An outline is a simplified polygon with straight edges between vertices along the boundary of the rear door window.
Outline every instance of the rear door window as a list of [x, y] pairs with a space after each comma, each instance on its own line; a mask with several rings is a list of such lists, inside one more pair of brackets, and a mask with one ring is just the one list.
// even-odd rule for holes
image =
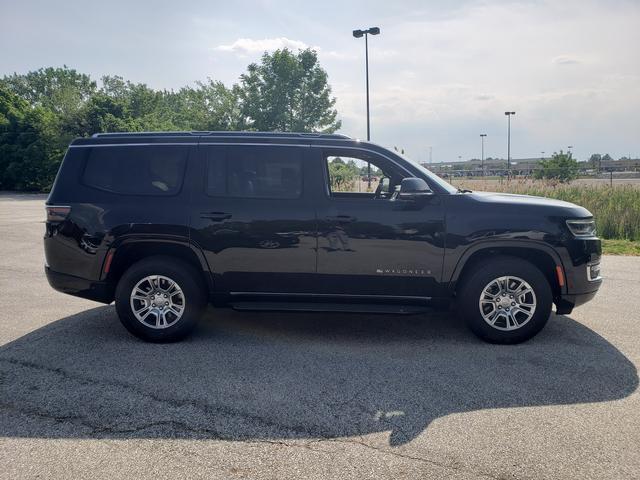
[[120, 194], [164, 196], [174, 195], [179, 192], [182, 185], [188, 153], [188, 146], [119, 146], [117, 147], [96, 147], [92, 148], [87, 160], [83, 176], [83, 183], [88, 186]]
[[207, 148], [207, 194], [213, 196], [228, 196], [232, 197], [289, 199], [300, 198], [302, 191], [302, 153], [299, 147], [230, 146], [226, 148]]

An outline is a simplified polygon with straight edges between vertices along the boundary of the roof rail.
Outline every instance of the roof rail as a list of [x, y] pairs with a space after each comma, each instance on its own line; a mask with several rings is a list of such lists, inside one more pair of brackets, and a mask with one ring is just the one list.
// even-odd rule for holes
[[165, 136], [198, 136], [245, 137], [295, 138], [306, 137], [313, 138], [336, 139], [351, 139], [347, 136], [342, 134], [310, 133], [298, 132], [268, 132], [246, 131], [177, 131], [175, 132], [127, 132], [97, 133], [93, 134], [91, 138], [110, 137], [123, 137], [146, 136], [160, 137]]

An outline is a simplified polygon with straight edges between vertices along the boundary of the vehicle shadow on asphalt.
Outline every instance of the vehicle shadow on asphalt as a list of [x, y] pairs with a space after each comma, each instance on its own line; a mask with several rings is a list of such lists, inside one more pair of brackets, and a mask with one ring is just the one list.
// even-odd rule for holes
[[450, 314], [406, 316], [340, 314], [258, 313], [211, 310], [194, 335], [182, 343], [162, 345], [147, 344], [133, 338], [121, 327], [112, 306], [104, 306], [61, 319], [0, 348], [0, 436], [8, 437], [67, 438], [188, 438], [242, 440], [271, 440], [333, 438], [390, 431], [389, 445], [406, 444], [424, 431], [433, 420], [449, 414], [487, 409], [603, 402], [627, 397], [639, 386], [636, 368], [625, 356], [601, 336], [566, 316], [554, 316], [543, 332], [530, 342], [515, 346], [494, 346], [477, 340]]

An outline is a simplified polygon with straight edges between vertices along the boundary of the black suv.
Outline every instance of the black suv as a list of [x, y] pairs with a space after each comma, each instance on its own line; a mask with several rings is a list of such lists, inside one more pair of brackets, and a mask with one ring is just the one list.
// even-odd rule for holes
[[516, 343], [530, 338], [545, 326], [554, 302], [560, 315], [593, 298], [601, 284], [600, 269], [601, 244], [590, 212], [574, 204], [535, 197], [458, 190], [419, 165], [377, 145], [340, 135], [239, 132], [188, 132], [182, 133], [100, 134], [72, 141], [46, 203], [45, 267], [49, 283], [59, 291], [115, 305], [121, 321], [130, 332], [148, 341], [174, 341], [191, 332], [207, 303], [241, 309], [349, 311], [387, 313], [415, 313], [453, 302], [475, 334], [492, 343]]

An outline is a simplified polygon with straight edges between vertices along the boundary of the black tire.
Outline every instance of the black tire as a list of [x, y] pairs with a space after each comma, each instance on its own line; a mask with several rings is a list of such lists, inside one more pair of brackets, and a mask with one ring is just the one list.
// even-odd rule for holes
[[[552, 304], [552, 292], [548, 280], [541, 271], [532, 264], [516, 257], [498, 256], [475, 265], [472, 271], [467, 272], [457, 293], [457, 305], [459, 314], [473, 332], [479, 337], [487, 342], [501, 344], [515, 344], [528, 340], [537, 334], [545, 325], [550, 317]], [[532, 317], [521, 326], [512, 330], [504, 330], [490, 325], [483, 317], [480, 307], [480, 299], [483, 291], [488, 284], [498, 278], [505, 276], [519, 277], [530, 285], [535, 295], [536, 306]], [[495, 322], [498, 326], [504, 328], [507, 320], [501, 317], [500, 322]], [[487, 310], [491, 311], [492, 305]]]
[[[155, 256], [146, 258], [134, 264], [123, 274], [118, 283], [115, 294], [115, 300], [116, 310], [123, 325], [132, 334], [145, 341], [158, 343], [179, 341], [192, 332], [196, 325], [206, 305], [206, 295], [201, 281], [201, 277], [193, 267], [175, 258], [164, 256]], [[182, 291], [184, 299], [184, 306], [181, 316], [176, 320], [170, 314], [169, 326], [162, 328], [154, 328], [149, 324], [154, 323], [151, 318], [145, 323], [137, 319], [131, 305], [131, 294], [134, 288], [141, 280], [154, 275], [159, 275], [173, 280]], [[179, 303], [179, 297], [175, 300]]]

